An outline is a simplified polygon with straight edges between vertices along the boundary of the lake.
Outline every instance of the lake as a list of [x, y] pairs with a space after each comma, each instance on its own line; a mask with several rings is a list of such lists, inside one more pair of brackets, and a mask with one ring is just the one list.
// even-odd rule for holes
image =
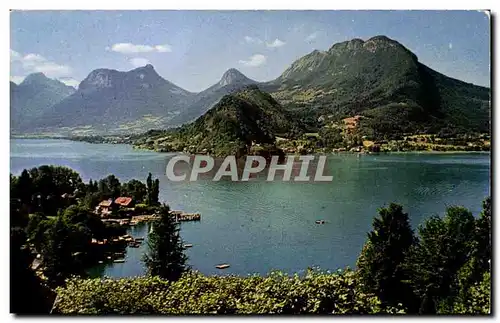
[[[409, 214], [414, 228], [427, 216], [443, 213], [448, 205], [461, 205], [467, 207], [476, 215], [481, 211], [482, 200], [490, 193], [490, 153], [407, 153], [374, 155], [334, 154], [328, 156], [327, 170], [334, 176], [333, 182], [321, 183], [268, 182], [259, 180], [244, 182], [218, 181], [170, 182], [165, 175], [166, 164], [174, 154], [135, 150], [127, 145], [94, 144], [61, 140], [11, 139], [10, 158], [11, 172], [17, 175], [24, 169], [49, 164], [71, 167], [79, 173], [85, 181], [99, 179], [113, 173], [123, 182], [135, 178], [144, 182], [149, 172], [160, 179], [160, 200], [170, 205], [172, 209], [202, 213], [201, 222], [185, 222], [181, 224], [181, 235], [184, 241], [194, 246], [186, 251], [191, 267], [206, 274], [264, 274], [275, 268], [289, 273], [300, 272], [313, 265], [328, 270], [354, 266], [378, 208], [393, 202], [401, 203]], [[143, 275], [144, 269], [140, 259], [145, 248], [144, 244], [139, 248], [128, 248], [125, 263], [103, 265], [95, 269], [95, 274], [118, 277]], [[132, 235], [146, 237], [150, 226], [145, 224], [130, 229]], [[229, 263], [232, 267], [219, 271], [214, 266], [221, 263]], [[323, 219], [327, 222], [322, 225], [315, 224], [316, 219]]]

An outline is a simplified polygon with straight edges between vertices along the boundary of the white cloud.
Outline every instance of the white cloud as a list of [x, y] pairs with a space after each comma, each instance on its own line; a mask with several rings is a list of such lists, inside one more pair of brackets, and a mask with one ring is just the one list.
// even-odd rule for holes
[[246, 66], [255, 67], [263, 65], [266, 63], [266, 56], [265, 56], [261, 54], [254, 54], [256, 55], [252, 55], [248, 60], [240, 60], [239, 63], [244, 65]]
[[306, 42], [311, 42], [315, 40], [317, 38], [319, 33], [317, 32], [313, 32], [312, 34], [308, 35], [305, 39]]
[[30, 53], [23, 57], [23, 61], [26, 62], [42, 62], [47, 60], [42, 56], [38, 54]]
[[11, 62], [18, 61], [20, 60], [21, 56], [21, 54], [11, 49], [10, 50], [10, 60]]
[[172, 52], [172, 50], [170, 46], [165, 44], [166, 45], [156, 45], [155, 48], [157, 52]]
[[51, 77], [56, 77], [67, 76], [71, 74], [71, 69], [69, 66], [65, 65], [60, 65], [53, 62], [46, 61], [40, 63], [33, 66], [33, 71], [36, 72], [40, 72], [45, 74], [46, 76]]
[[261, 44], [264, 42], [258, 38], [253, 37], [249, 36], [245, 36], [244, 38], [245, 42], [249, 43], [250, 44]]
[[167, 44], [153, 45], [155, 46], [137, 44], [127, 43], [116, 43], [110, 47], [106, 47], [106, 50], [126, 54], [145, 53], [158, 52], [162, 53], [167, 52], [171, 52], [172, 48]]
[[69, 86], [71, 86], [75, 88], [78, 88], [78, 86], [80, 83], [80, 82], [72, 78], [62, 78], [58, 80], [65, 84]]
[[23, 81], [25, 77], [23, 76], [10, 76], [10, 81], [15, 82], [13, 83], [19, 84]]
[[146, 65], [150, 63], [148, 59], [144, 58], [139, 58], [139, 57], [137, 58], [133, 58], [129, 60], [129, 63], [135, 67], [141, 67]]
[[56, 78], [58, 77], [71, 76], [72, 70], [68, 65], [58, 64], [45, 58], [42, 55], [34, 53], [30, 53], [23, 56], [19, 53], [11, 49], [11, 63], [15, 63], [20, 64], [23, 70], [28, 73], [40, 72], [45, 74], [48, 77]]
[[276, 39], [272, 42], [271, 43], [267, 43], [266, 46], [270, 48], [275, 48], [284, 46], [286, 43], [277, 38], [278, 39]]

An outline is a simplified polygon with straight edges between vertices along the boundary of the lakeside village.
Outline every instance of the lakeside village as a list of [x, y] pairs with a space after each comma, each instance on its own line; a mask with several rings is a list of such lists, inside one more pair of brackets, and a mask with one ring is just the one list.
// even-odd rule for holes
[[[141, 223], [151, 222], [160, 219], [156, 213], [152, 214], [144, 214], [145, 209], [142, 204], [137, 204], [132, 197], [119, 197], [115, 199], [109, 199], [101, 201], [95, 209], [94, 214], [100, 217], [103, 223], [115, 224], [125, 228], [137, 225]], [[128, 234], [124, 234], [112, 239], [100, 239], [92, 238], [91, 244], [95, 246], [101, 246], [107, 249], [103, 254], [106, 259], [100, 260], [97, 263], [102, 264], [106, 261], [108, 262], [121, 263], [125, 262], [125, 247], [138, 248], [144, 240], [144, 237], [134, 237]], [[193, 221], [201, 221], [201, 213], [187, 213], [177, 210], [169, 210], [169, 214], [174, 217], [176, 222]], [[40, 270], [43, 262], [41, 255], [38, 253], [32, 264], [32, 269], [43, 277], [42, 271]], [[66, 193], [60, 197], [67, 198], [70, 196]], [[192, 244], [185, 244], [185, 248], [192, 247]], [[76, 257], [80, 254], [77, 252], [72, 255]], [[115, 215], [119, 215], [118, 219]]]
[[[363, 154], [418, 151], [453, 152], [478, 152], [491, 150], [491, 139], [489, 133], [478, 133], [458, 132], [443, 128], [439, 133], [432, 134], [422, 133], [405, 133], [389, 135], [364, 135], [361, 124], [364, 119], [360, 114], [352, 117], [342, 119], [340, 122], [326, 121], [321, 118], [317, 120], [324, 122], [324, 127], [315, 132], [305, 133], [294, 139], [277, 136], [272, 151], [277, 149], [286, 154], [305, 155], [315, 153], [354, 153]], [[137, 135], [110, 135], [104, 136], [83, 134], [70, 136], [64, 139], [94, 143], [129, 144], [135, 148], [160, 152], [181, 152], [195, 154], [202, 154], [217, 155], [218, 147], [199, 147], [189, 143], [185, 140], [180, 140], [167, 130], [151, 130], [145, 133]], [[253, 142], [248, 148], [248, 154], [257, 154], [264, 149], [261, 144]]]
[[[124, 229], [144, 223], [153, 222], [160, 218], [158, 211], [150, 212], [152, 210], [144, 204], [138, 203], [132, 197], [126, 196], [121, 196], [115, 199], [111, 199], [102, 200], [94, 209], [94, 215], [99, 217], [102, 223], [117, 226]], [[92, 238], [90, 243], [93, 250], [100, 249], [96, 254], [102, 255], [102, 259], [97, 261], [98, 265], [106, 262], [125, 263], [126, 248], [138, 248], [144, 241], [145, 237], [134, 237], [129, 234], [123, 234], [115, 237], [102, 239]], [[175, 222], [196, 221], [201, 221], [201, 213], [188, 213], [178, 210], [168, 210], [169, 214], [173, 217]], [[31, 269], [36, 272], [39, 277], [45, 279], [43, 264], [43, 258], [41, 254], [37, 254], [31, 265]], [[72, 197], [68, 193], [64, 193], [60, 198], [67, 199]], [[82, 252], [76, 252], [71, 255], [77, 258]], [[184, 244], [184, 248], [189, 248], [193, 246], [192, 244]], [[152, 225], [150, 232], [154, 229]]]

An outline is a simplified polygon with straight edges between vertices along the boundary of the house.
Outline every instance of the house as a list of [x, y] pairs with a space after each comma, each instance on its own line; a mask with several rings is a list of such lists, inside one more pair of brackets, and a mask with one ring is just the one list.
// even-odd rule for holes
[[115, 199], [114, 203], [120, 206], [121, 207], [127, 208], [131, 208], [134, 206], [134, 202], [132, 198], [130, 197], [117, 197], [119, 198]]
[[107, 199], [109, 200], [104, 200], [100, 202], [96, 208], [95, 213], [97, 214], [101, 214], [101, 216], [107, 216], [111, 214], [113, 206], [113, 200], [111, 199]]

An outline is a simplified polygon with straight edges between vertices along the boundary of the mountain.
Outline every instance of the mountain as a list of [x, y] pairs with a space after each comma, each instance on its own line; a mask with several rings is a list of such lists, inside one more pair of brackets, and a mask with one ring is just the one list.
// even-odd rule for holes
[[377, 137], [385, 134], [409, 132], [436, 132], [445, 127], [470, 131], [489, 132], [490, 113], [490, 89], [474, 85], [450, 78], [435, 71], [419, 62], [415, 54], [396, 41], [384, 36], [377, 36], [367, 40], [355, 39], [335, 44], [327, 51], [314, 51], [296, 61], [276, 79], [262, 85], [263, 89], [269, 92], [282, 104], [289, 109], [303, 110], [316, 118], [335, 120], [359, 115], [363, 116], [360, 127], [368, 134]]
[[193, 122], [176, 129], [163, 132], [149, 132], [134, 142], [137, 145], [147, 145], [151, 148], [164, 151], [173, 150], [177, 151], [185, 149], [190, 152], [208, 152], [216, 156], [226, 156], [232, 154], [245, 154], [252, 144], [274, 146], [276, 136], [288, 136], [292, 133], [299, 131], [302, 127], [299, 121], [293, 119], [286, 110], [267, 93], [263, 92], [255, 85], [246, 86], [235, 93], [226, 95], [206, 113]]
[[29, 129], [31, 123], [39, 118], [53, 106], [68, 96], [75, 92], [74, 88], [66, 85], [60, 81], [48, 78], [42, 73], [35, 73], [29, 75], [18, 85], [10, 81], [10, 102], [11, 128], [13, 132], [21, 132]]
[[45, 114], [38, 124], [44, 128], [75, 127], [90, 126], [96, 130], [108, 131], [121, 127], [123, 131], [136, 126], [142, 127], [164, 126], [167, 120], [176, 114], [189, 100], [193, 94], [167, 81], [157, 74], [153, 66], [149, 65], [125, 72], [109, 69], [98, 69], [91, 72], [80, 84], [77, 91], [52, 107], [50, 111]]
[[221, 78], [220, 81], [207, 89], [195, 95], [193, 99], [188, 106], [180, 112], [180, 114], [173, 118], [170, 122], [171, 125], [180, 125], [192, 121], [206, 112], [224, 96], [239, 90], [246, 86], [259, 83], [250, 79], [236, 69], [232, 68], [224, 73]]
[[[269, 93], [288, 112], [288, 116], [316, 129], [338, 126], [347, 119], [357, 120], [355, 127], [359, 134], [375, 138], [382, 138], [410, 133], [490, 132], [490, 89], [450, 78], [420, 63], [416, 55], [400, 43], [385, 36], [376, 36], [367, 40], [355, 39], [334, 44], [326, 51], [316, 50], [295, 61], [276, 80], [260, 83], [250, 79], [234, 68], [225, 72], [218, 83], [199, 93], [191, 93], [160, 77], [150, 64], [127, 72], [105, 69], [94, 70], [79, 86], [76, 92], [61, 100], [66, 94], [62, 94], [50, 102], [33, 104], [30, 109], [20, 109], [36, 116], [30, 120], [30, 126], [24, 128], [36, 131], [54, 130], [69, 127], [67, 131], [88, 134], [143, 132], [148, 129], [162, 129], [181, 125], [195, 120], [217, 104], [225, 95], [232, 94], [249, 85], [258, 85], [261, 90]], [[26, 94], [19, 94], [19, 88], [11, 85], [12, 106], [14, 111], [18, 111], [17, 106], [24, 106]], [[14, 119], [20, 120], [15, 112]]]

